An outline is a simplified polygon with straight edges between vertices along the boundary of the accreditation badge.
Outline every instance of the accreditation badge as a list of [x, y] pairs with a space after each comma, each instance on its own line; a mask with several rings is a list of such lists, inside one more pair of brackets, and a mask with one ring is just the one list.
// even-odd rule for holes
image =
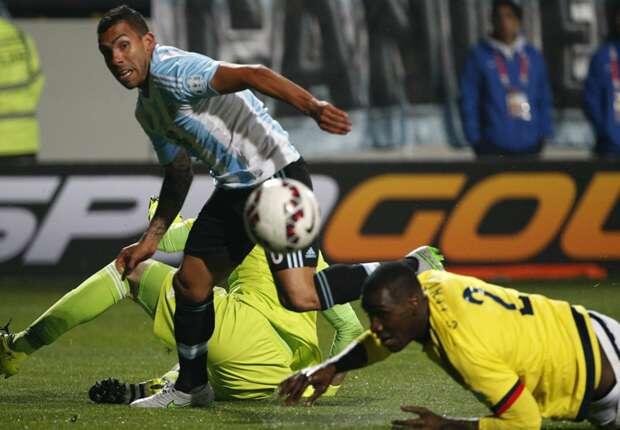
[[[507, 108], [509, 113], [512, 117], [526, 121], [531, 121], [531, 108], [526, 94], [520, 91], [512, 91], [508, 92], [507, 97]], [[620, 102], [620, 99], [616, 98], [616, 102]], [[620, 103], [618, 106], [620, 107]]]
[[620, 91], [615, 91], [614, 94], [614, 100], [613, 104], [615, 116], [615, 120], [620, 123]]

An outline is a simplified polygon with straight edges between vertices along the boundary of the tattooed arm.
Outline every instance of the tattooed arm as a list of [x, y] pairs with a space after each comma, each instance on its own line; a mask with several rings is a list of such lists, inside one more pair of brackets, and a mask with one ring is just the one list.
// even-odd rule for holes
[[157, 249], [159, 242], [182, 207], [193, 178], [193, 173], [190, 159], [185, 150], [180, 150], [173, 162], [165, 167], [165, 173], [159, 197], [159, 204], [149, 225], [139, 241], [122, 249], [116, 260], [117, 268], [123, 272], [123, 277], [127, 276], [139, 263], [151, 257]]

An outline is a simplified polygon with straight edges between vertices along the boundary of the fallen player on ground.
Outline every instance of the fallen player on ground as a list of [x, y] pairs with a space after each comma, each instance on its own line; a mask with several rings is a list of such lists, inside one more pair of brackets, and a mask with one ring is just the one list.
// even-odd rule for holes
[[[216, 399], [253, 399], [269, 397], [282, 379], [294, 371], [321, 361], [317, 332], [317, 312], [297, 313], [284, 309], [279, 302], [275, 285], [262, 248], [256, 247], [228, 277], [228, 291], [217, 287], [215, 295], [216, 329], [208, 344], [210, 353], [207, 368]], [[114, 263], [110, 263], [64, 296], [26, 329], [16, 334], [0, 334], [0, 375], [10, 376], [16, 374], [25, 360], [43, 346], [51, 344], [68, 330], [93, 319], [115, 304], [126, 298], [130, 298], [141, 306], [153, 320], [154, 334], [171, 348], [175, 350], [173, 319], [175, 303], [172, 279], [176, 269], [168, 265], [152, 260], [141, 263], [124, 282]], [[126, 384], [110, 379], [95, 385], [91, 391], [91, 398], [101, 402], [129, 402], [165, 389], [167, 380], [174, 382], [176, 374], [174, 370], [162, 377], [140, 384]], [[321, 313], [336, 330], [330, 353], [335, 355], [364, 330], [349, 304], [336, 306]], [[177, 219], [161, 242], [160, 249], [166, 252], [177, 252], [182, 250], [193, 221]], [[320, 256], [319, 269], [328, 266]], [[151, 216], [156, 208], [151, 205]]]
[[620, 424], [620, 324], [612, 318], [563, 301], [549, 299], [541, 295], [527, 294], [490, 284], [475, 278], [433, 270], [416, 275], [406, 263], [394, 262], [381, 265], [364, 283], [362, 305], [371, 322], [371, 329], [337, 356], [318, 366], [303, 370], [282, 382], [280, 392], [289, 404], [297, 403], [309, 385], [316, 389], [309, 401], [313, 402], [326, 390], [336, 374], [367, 366], [384, 359], [391, 353], [400, 351], [412, 341], [422, 344], [427, 356], [444, 368], [451, 377], [478, 395], [490, 409], [491, 415], [473, 419], [447, 418], [417, 406], [403, 406], [403, 411], [417, 413], [418, 418], [393, 421], [395, 428], [455, 429], [539, 429], [543, 418], [550, 418], [580, 421], [586, 419], [596, 426], [616, 429]]

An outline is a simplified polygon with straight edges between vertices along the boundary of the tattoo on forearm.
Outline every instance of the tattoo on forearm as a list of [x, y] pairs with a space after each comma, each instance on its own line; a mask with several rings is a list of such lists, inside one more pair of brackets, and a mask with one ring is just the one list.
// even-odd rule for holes
[[179, 212], [182, 206], [193, 179], [193, 174], [191, 166], [191, 161], [184, 151], [173, 162], [173, 163], [165, 168], [165, 174], [160, 193], [159, 200], [159, 204], [152, 220], [144, 236], [152, 236], [159, 240], [165, 233], [173, 220]]
[[167, 230], [168, 225], [160, 219], [154, 218], [151, 222], [143, 236], [145, 237], [152, 236], [150, 237], [160, 238], [164, 235]]

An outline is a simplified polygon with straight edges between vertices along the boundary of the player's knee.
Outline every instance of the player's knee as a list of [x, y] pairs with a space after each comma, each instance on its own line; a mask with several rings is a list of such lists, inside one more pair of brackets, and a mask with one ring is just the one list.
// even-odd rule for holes
[[128, 274], [126, 278], [129, 284], [129, 295], [131, 299], [136, 299], [139, 295], [139, 291], [141, 283], [142, 278], [147, 269], [153, 264], [153, 260], [149, 260], [151, 259], [145, 261], [138, 264], [133, 271]]
[[278, 286], [279, 294], [281, 303], [286, 309], [298, 312], [317, 310], [321, 309], [320, 301], [315, 288], [313, 279], [314, 273], [314, 268], [306, 267], [279, 271], [273, 274]]
[[173, 287], [177, 296], [182, 298], [186, 301], [193, 303], [201, 303], [207, 300], [212, 289], [211, 283], [205, 279], [200, 279], [194, 276], [189, 275], [182, 270], [178, 270], [175, 274], [173, 280]]

